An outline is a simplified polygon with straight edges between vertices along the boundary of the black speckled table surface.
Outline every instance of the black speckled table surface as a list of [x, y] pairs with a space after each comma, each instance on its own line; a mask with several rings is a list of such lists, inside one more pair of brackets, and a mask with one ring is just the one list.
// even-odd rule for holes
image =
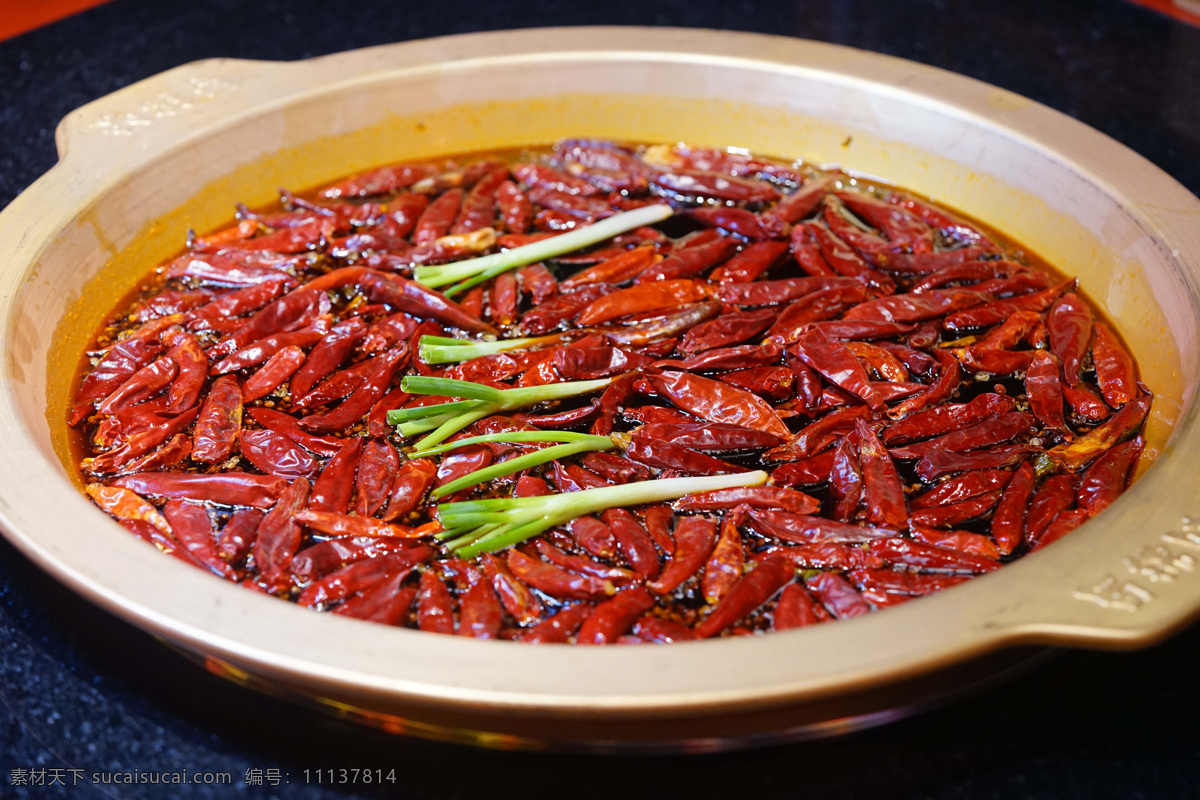
[[[1200, 627], [1149, 651], [1126, 654], [1071, 652], [999, 688], [922, 716], [851, 737], [700, 758], [598, 758], [486, 752], [392, 737], [317, 715], [228, 684], [63, 589], [0, 540], [0, 798], [382, 797], [431, 798], [639, 797], [750, 800], [765, 798], [1052, 798], [1200, 798]], [[430, 3], [287, 0], [120, 0], [0, 44], [0, 207], [54, 164], [53, 126], [71, 109], [144, 77], [188, 61], [215, 56], [292, 60], [374, 44], [487, 29], [574, 24], [650, 24], [734, 29], [800, 36], [877, 51], [945, 68], [1013, 90], [1078, 118], [1133, 148], [1200, 194], [1200, 30], [1117, 0], [1018, 0], [985, 4], [956, 0], [823, 0], [555, 3], [526, 0], [488, 4], [446, 0]], [[92, 772], [229, 772], [228, 786], [92, 785]], [[315, 784], [315, 769], [394, 769], [395, 782], [335, 786]]]

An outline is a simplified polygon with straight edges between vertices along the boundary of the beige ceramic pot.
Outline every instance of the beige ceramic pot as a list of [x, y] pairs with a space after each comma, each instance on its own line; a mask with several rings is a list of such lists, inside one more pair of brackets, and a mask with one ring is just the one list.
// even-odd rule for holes
[[[0, 521], [8, 538], [36, 563], [97, 604], [236, 678], [277, 693], [310, 700], [392, 730], [500, 746], [655, 744], [696, 749], [757, 741], [762, 737], [836, 732], [880, 720], [1010, 671], [1044, 646], [1139, 648], [1176, 630], [1200, 613], [1200, 497], [1193, 453], [1200, 444], [1195, 395], [1200, 358], [1200, 201], [1135, 153], [1059, 113], [975, 81], [888, 57], [786, 38], [704, 31], [595, 28], [493, 33], [407, 43], [288, 64], [215, 60], [183, 66], [105, 97], [69, 115], [58, 132], [61, 162], [0, 214]], [[163, 556], [125, 532], [81, 496], [69, 459], [63, 419], [73, 371], [90, 331], [149, 268], [181, 246], [187, 226], [205, 231], [229, 218], [234, 201], [267, 203], [278, 185], [303, 188], [370, 165], [477, 148], [504, 147], [578, 135], [742, 146], [760, 152], [838, 164], [906, 186], [991, 222], [1074, 275], [1124, 332], [1157, 396], [1148, 429], [1150, 468], [1111, 509], [1056, 545], [969, 584], [870, 617], [783, 634], [657, 647], [573, 648], [439, 637], [315, 613], [235, 587]]]

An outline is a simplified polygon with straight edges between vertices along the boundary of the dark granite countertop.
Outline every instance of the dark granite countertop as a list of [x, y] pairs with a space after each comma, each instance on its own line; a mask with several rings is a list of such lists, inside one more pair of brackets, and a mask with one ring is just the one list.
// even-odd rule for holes
[[[700, 758], [596, 758], [484, 752], [386, 736], [317, 715], [224, 683], [136, 630], [81, 602], [0, 540], [0, 797], [208, 798], [229, 796], [298, 798], [399, 796], [408, 798], [681, 797], [747, 800], [800, 796], [812, 798], [1182, 798], [1200, 795], [1200, 629], [1195, 628], [1150, 651], [1129, 654], [1069, 653], [1004, 686], [939, 711], [847, 738]], [[54, 164], [53, 127], [78, 105], [174, 65], [211, 56], [294, 59], [381, 43], [486, 29], [570, 24], [651, 24], [751, 30], [830, 41], [925, 62], [1002, 86], [1069, 113], [1132, 147], [1200, 194], [1200, 31], [1118, 0], [1014, 0], [986, 5], [958, 0], [841, 0], [780, 2], [610, 0], [602, 5], [536, 2], [338, 3], [307, 0], [121, 0], [0, 44], [0, 207]], [[201, 770], [232, 773], [234, 784], [226, 788], [133, 786], [13, 787], [13, 769], [108, 771]], [[396, 783], [340, 788], [303, 784], [303, 769], [395, 768]], [[292, 782], [275, 788], [244, 786], [246, 769], [286, 771]]]

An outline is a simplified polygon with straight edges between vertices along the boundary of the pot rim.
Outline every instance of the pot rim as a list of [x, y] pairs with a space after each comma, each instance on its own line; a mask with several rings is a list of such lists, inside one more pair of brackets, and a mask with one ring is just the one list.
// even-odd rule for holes
[[[317, 614], [229, 585], [153, 552], [90, 506], [36, 441], [18, 411], [12, 362], [13, 316], [22, 288], [50, 239], [124, 176], [249, 116], [366, 82], [396, 80], [419, 72], [495, 68], [524, 61], [639, 61], [734, 65], [775, 74], [802, 73], [870, 92], [889, 94], [985, 125], [1062, 163], [1126, 207], [1161, 251], [1170, 254], [1189, 290], [1192, 318], [1200, 319], [1195, 298], [1200, 279], [1200, 201], [1162, 171], [1120, 144], [1067, 116], [981, 82], [899, 59], [827, 44], [755, 34], [661, 28], [558, 28], [472, 34], [377, 47], [291, 63], [215, 60], [183, 65], [95, 101], [67, 116], [57, 134], [63, 159], [0, 214], [0, 241], [11, 254], [0, 278], [0, 348], [7, 356], [0, 364], [0, 487], [46, 483], [37, 491], [0, 490], [0, 524], [9, 540], [60, 581], [122, 618], [169, 640], [261, 674], [301, 681], [321, 691], [402, 697], [417, 703], [579, 716], [681, 715], [798, 701], [850, 692], [944, 667], [1001, 647], [1030, 643], [1127, 648], [1149, 645], [1200, 616], [1200, 581], [1193, 576], [1153, 586], [1152, 599], [1128, 609], [1083, 597], [1094, 582], [1121, 570], [1122, 558], [1173, 537], [1185, 553], [1200, 555], [1200, 525], [1193, 528], [1188, 513], [1196, 493], [1194, 475], [1172, 503], [1147, 510], [1138, 504], [1176, 476], [1157, 463], [1098, 521], [1044, 550], [952, 590], [868, 617], [794, 632], [646, 648], [529, 647], [523, 644], [442, 637]], [[83, 552], [64, 549], [43, 518], [42, 492], [53, 499], [56, 519], [79, 519], [129, 565], [120, 575], [96, 575]], [[216, 80], [210, 97], [124, 133], [130, 103]], [[1170, 449], [1177, 453], [1200, 441], [1196, 404], [1188, 401], [1173, 430]], [[1127, 550], [1097, 552], [1090, 546], [1101, 527], [1130, 527]], [[69, 185], [75, 205], [51, 205]], [[169, 600], [171, 593], [201, 599], [192, 606]], [[27, 223], [31, 209], [42, 215], [36, 226]]]

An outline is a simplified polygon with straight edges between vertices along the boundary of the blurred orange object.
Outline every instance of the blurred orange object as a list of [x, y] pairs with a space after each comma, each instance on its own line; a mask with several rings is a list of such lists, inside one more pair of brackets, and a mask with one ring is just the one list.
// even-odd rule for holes
[[1133, 0], [1134, 2], [1193, 25], [1200, 26], [1200, 1], [1196, 0]]
[[108, 0], [2, 0], [3, 11], [0, 15], [0, 40], [4, 40], [103, 3]]

